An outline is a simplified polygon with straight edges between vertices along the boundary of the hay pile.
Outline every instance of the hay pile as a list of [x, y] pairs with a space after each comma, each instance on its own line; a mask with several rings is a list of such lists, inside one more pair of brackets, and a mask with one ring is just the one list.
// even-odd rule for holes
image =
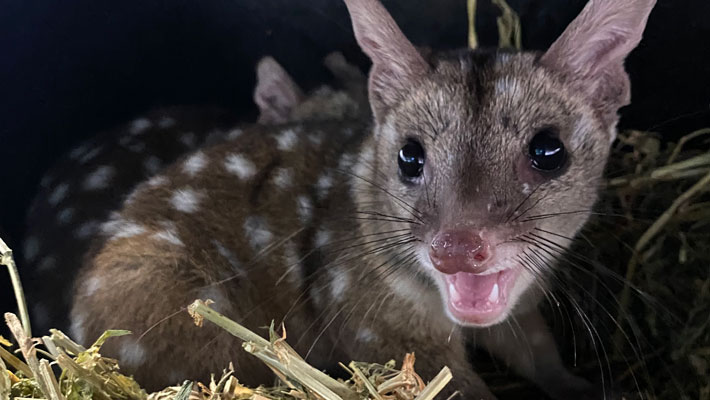
[[594, 296], [598, 302], [606, 305], [616, 318], [617, 325], [613, 336], [604, 338], [610, 352], [614, 353], [611, 361], [621, 365], [614, 377], [620, 386], [641, 391], [646, 398], [683, 399], [710, 399], [710, 129], [702, 129], [683, 136], [678, 142], [664, 143], [658, 135], [646, 132], [630, 131], [621, 133], [609, 169], [610, 175], [600, 213], [607, 213], [594, 218], [589, 237], [597, 247], [592, 258], [602, 265], [600, 282], [613, 289], [619, 287], [611, 273], [623, 278], [623, 289], [615, 297], [599, 292]]
[[[217, 378], [213, 375], [209, 384], [187, 381], [181, 386], [169, 388], [149, 395], [130, 377], [122, 374], [116, 360], [100, 356], [100, 350], [103, 343], [113, 337], [127, 335], [128, 331], [107, 331], [88, 349], [74, 342], [58, 330], [52, 330], [51, 335], [40, 338], [29, 338], [17, 317], [10, 313], [5, 314], [6, 321], [18, 344], [23, 361], [4, 348], [0, 347], [0, 400], [19, 399], [84, 400], [94, 399], [157, 400], [167, 399], [186, 400], [233, 400], [242, 399], [261, 400], [322, 399], [429, 400], [434, 398], [453, 377], [446, 366], [427, 386], [414, 369], [414, 354], [407, 354], [400, 370], [395, 369], [394, 360], [385, 365], [355, 362], [344, 368], [352, 375], [348, 381], [336, 380], [307, 364], [285, 341], [285, 336], [277, 336], [272, 325], [268, 341], [211, 309], [206, 302], [198, 300], [188, 308], [199, 326], [205, 318], [244, 340], [244, 349], [264, 361], [281, 381], [277, 386], [251, 389], [240, 384], [231, 365]], [[0, 337], [0, 346], [9, 347], [11, 343]]]
[[181, 386], [149, 394], [130, 377], [122, 374], [116, 360], [101, 356], [100, 348], [109, 338], [131, 334], [124, 330], [109, 330], [87, 349], [73, 341], [60, 331], [50, 329], [50, 335], [39, 338], [31, 338], [26, 306], [11, 251], [0, 238], [0, 263], [10, 268], [23, 322], [15, 314], [5, 313], [5, 320], [13, 335], [22, 359], [10, 352], [11, 343], [0, 336], [0, 400], [22, 399], [77, 400], [160, 400], [164, 399], [187, 400], [304, 400], [308, 399], [329, 400], [431, 400], [453, 379], [448, 367], [443, 367], [439, 374], [427, 385], [414, 369], [415, 354], [407, 354], [400, 370], [396, 369], [394, 360], [384, 365], [352, 361], [348, 366], [341, 365], [352, 377], [346, 381], [334, 379], [305, 362], [286, 342], [285, 327], [282, 336], [277, 335], [273, 325], [269, 329], [269, 340], [265, 339], [210, 308], [211, 301], [197, 300], [187, 308], [198, 327], [207, 319], [243, 341], [243, 348], [269, 366], [281, 382], [275, 387], [248, 388], [239, 383], [232, 365], [217, 378], [213, 375], [209, 384], [187, 381]]

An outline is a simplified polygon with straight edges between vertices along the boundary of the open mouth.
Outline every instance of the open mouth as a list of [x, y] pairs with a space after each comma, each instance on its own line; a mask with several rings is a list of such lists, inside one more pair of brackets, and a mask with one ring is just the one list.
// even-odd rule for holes
[[463, 272], [448, 275], [444, 275], [448, 294], [448, 306], [452, 315], [464, 323], [479, 325], [486, 325], [494, 323], [506, 309], [510, 292], [518, 275], [517, 267], [486, 275]]

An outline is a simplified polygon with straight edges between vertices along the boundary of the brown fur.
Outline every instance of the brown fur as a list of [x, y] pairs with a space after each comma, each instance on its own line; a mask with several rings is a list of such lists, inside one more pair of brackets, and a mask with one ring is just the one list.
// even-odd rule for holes
[[[108, 328], [131, 328], [139, 337], [117, 339], [106, 348], [151, 389], [187, 378], [202, 378], [233, 360], [247, 383], [265, 383], [269, 375], [227, 337], [212, 327], [197, 329], [180, 309], [196, 297], [212, 298], [220, 310], [253, 330], [283, 320], [288, 328], [289, 342], [321, 369], [338, 360], [361, 359], [383, 362], [416, 350], [419, 369], [427, 380], [444, 364], [452, 368], [455, 378], [449, 390], [459, 389], [466, 398], [494, 398], [470, 365], [464, 348], [467, 335], [558, 399], [596, 398], [594, 388], [565, 370], [535, 305], [555, 264], [543, 251], [536, 264], [524, 261], [540, 249], [521, 239], [544, 230], [560, 236], [546, 236], [565, 249], [560, 237], [572, 237], [579, 231], [596, 199], [596, 183], [600, 180], [616, 125], [567, 72], [541, 61], [541, 54], [461, 51], [422, 57], [404, 37], [381, 5], [374, 0], [347, 0], [357, 39], [374, 64], [370, 77], [370, 98], [375, 124], [323, 123], [248, 129], [236, 140], [200, 151], [209, 164], [196, 174], [185, 173], [185, 158], [164, 171], [165, 183], [155, 186], [143, 183], [116, 219], [113, 230], [96, 244], [96, 250], [80, 277], [73, 309], [75, 333], [89, 341]], [[432, 268], [426, 252], [434, 234], [454, 226], [486, 232], [496, 252], [495, 264], [521, 270], [499, 320], [478, 324], [461, 322], [447, 312], [441, 274]], [[531, 169], [527, 151], [531, 138], [544, 127], [554, 129], [566, 146], [570, 160], [561, 170], [547, 174]], [[427, 152], [423, 176], [415, 183], [401, 181], [396, 156], [408, 140], [417, 140]], [[575, 45], [594, 39], [577, 33], [586, 21], [595, 21], [593, 7], [563, 35], [562, 42]], [[617, 64], [611, 71], [623, 75], [593, 83], [607, 94], [626, 76]], [[627, 52], [639, 26], [628, 27], [622, 18], [622, 31], [635, 33], [617, 40]], [[524, 324], [517, 334], [500, 322], [511, 317]], [[616, 111], [624, 101], [623, 96], [606, 106]], [[532, 218], [556, 212], [564, 213], [550, 218]], [[652, 5], [650, 1], [641, 7], [646, 14]], [[595, 0], [614, 8], [610, 0]]]
[[[27, 287], [32, 305], [33, 326], [43, 333], [51, 327], [63, 329], [68, 325], [67, 318], [72, 291], [62, 285], [70, 286], [93, 237], [114, 210], [118, 209], [137, 184], [150, 178], [181, 156], [207, 144], [212, 144], [239, 133], [239, 120], [233, 111], [214, 107], [181, 106], [164, 108], [152, 111], [133, 121], [99, 134], [80, 145], [59, 160], [46, 174], [27, 216], [24, 268], [31, 273]], [[338, 52], [327, 56], [327, 66], [346, 88], [341, 90], [323, 86], [305, 95], [292, 79], [272, 57], [264, 57], [257, 67], [257, 84], [254, 95], [260, 110], [260, 124], [278, 124], [290, 121], [346, 120], [366, 117], [368, 110], [361, 93], [365, 90], [364, 76], [359, 76]], [[85, 184], [93, 175], [98, 183], [90, 188]]]

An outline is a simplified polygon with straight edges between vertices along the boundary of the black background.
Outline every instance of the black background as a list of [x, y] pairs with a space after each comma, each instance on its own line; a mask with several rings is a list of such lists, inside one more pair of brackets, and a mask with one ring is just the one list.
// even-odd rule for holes
[[[273, 54], [305, 88], [331, 79], [320, 63], [324, 55], [337, 49], [366, 70], [368, 63], [355, 44], [344, 4], [338, 0], [69, 0], [0, 0], [0, 231], [0, 235], [19, 251], [24, 213], [42, 173], [61, 154], [86, 137], [155, 106], [174, 104], [225, 104], [246, 118], [253, 116], [251, 93], [254, 83], [254, 64], [261, 55]], [[710, 2], [706, 0], [660, 0], [650, 19], [644, 41], [627, 62], [633, 85], [633, 104], [623, 111], [622, 126], [658, 130], [671, 138], [710, 123]], [[415, 44], [446, 48], [465, 46], [467, 33], [465, 0], [384, 0], [385, 5]], [[521, 16], [525, 49], [545, 49], [582, 8], [585, 0], [508, 0]], [[482, 45], [496, 45], [495, 10], [487, 0], [481, 0], [477, 21]], [[12, 310], [9, 279], [0, 278], [0, 310]]]

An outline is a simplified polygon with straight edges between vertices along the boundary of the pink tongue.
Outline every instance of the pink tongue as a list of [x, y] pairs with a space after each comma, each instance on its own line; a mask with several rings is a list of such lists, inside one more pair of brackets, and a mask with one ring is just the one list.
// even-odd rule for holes
[[470, 300], [480, 300], [488, 298], [494, 286], [498, 281], [499, 273], [496, 273], [482, 276], [464, 272], [460, 272], [454, 275], [454, 285], [459, 295]]

